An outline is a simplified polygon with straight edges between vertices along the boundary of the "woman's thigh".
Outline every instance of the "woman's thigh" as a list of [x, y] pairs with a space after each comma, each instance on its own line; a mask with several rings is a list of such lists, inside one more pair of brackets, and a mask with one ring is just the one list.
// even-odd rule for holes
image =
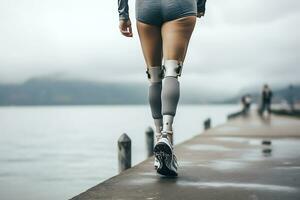
[[146, 63], [148, 67], [153, 66], [160, 66], [162, 61], [162, 42], [161, 31], [161, 27], [154, 25], [147, 24], [139, 21], [137, 21], [137, 28], [143, 53]]
[[163, 55], [164, 59], [169, 60], [173, 60], [184, 61], [190, 39], [195, 26], [196, 20], [196, 16], [186, 16], [188, 17], [184, 17], [163, 23], [161, 30], [163, 45]]

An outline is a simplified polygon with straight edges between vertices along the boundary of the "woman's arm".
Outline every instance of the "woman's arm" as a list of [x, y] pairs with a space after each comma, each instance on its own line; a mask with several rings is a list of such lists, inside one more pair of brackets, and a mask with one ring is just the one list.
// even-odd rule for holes
[[119, 19], [122, 20], [128, 20], [129, 18], [129, 11], [128, 0], [118, 0], [118, 5]]
[[197, 0], [197, 17], [201, 17], [204, 16], [205, 12], [205, 11], [206, 7], [205, 9], [206, 1], [207, 0]]
[[119, 27], [121, 34], [127, 37], [131, 37], [133, 36], [132, 31], [131, 22], [129, 16], [129, 11], [128, 0], [118, 0], [118, 4], [119, 20]]

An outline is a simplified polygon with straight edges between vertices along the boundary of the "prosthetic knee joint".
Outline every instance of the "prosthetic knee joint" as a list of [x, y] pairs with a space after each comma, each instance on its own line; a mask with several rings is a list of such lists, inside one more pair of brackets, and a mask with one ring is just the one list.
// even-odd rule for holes
[[163, 69], [164, 73], [164, 77], [169, 77], [169, 76], [177, 78], [179, 76], [181, 76], [182, 69], [183, 65], [182, 61], [172, 60], [165, 60], [164, 62]]
[[163, 70], [161, 66], [154, 66], [152, 67], [147, 67], [146, 73], [149, 81], [151, 82], [149, 83], [154, 83], [161, 82], [164, 76]]

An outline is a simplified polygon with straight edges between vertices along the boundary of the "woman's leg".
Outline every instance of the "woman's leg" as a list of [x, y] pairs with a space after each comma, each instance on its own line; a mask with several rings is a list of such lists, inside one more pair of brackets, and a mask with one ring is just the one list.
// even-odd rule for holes
[[190, 39], [195, 26], [196, 20], [196, 16], [189, 16], [185, 17], [170, 21], [166, 22], [162, 25], [161, 31], [163, 43], [163, 56], [165, 60], [178, 60], [183, 62], [185, 58], [188, 47], [189, 41]]
[[147, 66], [147, 67], [156, 66], [160, 66], [162, 62], [162, 42], [161, 31], [161, 27], [153, 25], [146, 24], [139, 21], [137, 21], [137, 27], [138, 33], [140, 40], [141, 45], [144, 56]]
[[148, 77], [150, 82], [148, 94], [149, 102], [156, 129], [156, 138], [160, 137], [160, 134], [162, 127], [161, 99], [162, 81], [162, 66], [161, 68], [162, 60], [162, 47], [161, 28], [157, 26], [147, 24], [137, 21], [137, 28], [142, 48], [144, 56], [147, 66]]
[[[189, 16], [170, 21], [164, 23], [161, 30], [163, 43], [163, 56], [165, 61], [164, 65], [165, 69], [165, 76], [163, 85], [162, 90], [162, 103], [163, 125], [163, 133], [168, 133], [172, 134], [172, 129], [173, 119], [176, 113], [177, 105], [179, 100], [180, 92], [180, 85], [178, 79], [180, 75], [188, 47], [189, 41], [195, 26], [196, 20], [196, 16]], [[171, 142], [173, 139], [172, 135], [169, 135]]]

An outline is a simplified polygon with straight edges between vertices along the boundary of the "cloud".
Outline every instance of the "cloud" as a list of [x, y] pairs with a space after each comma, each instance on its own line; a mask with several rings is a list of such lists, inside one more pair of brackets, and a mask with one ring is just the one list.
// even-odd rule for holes
[[207, 4], [208, 7], [211, 8], [210, 10], [214, 15], [213, 19], [217, 21], [222, 21], [222, 23], [235, 24], [243, 25], [247, 26], [250, 24], [258, 24], [262, 23], [263, 24], [276, 21], [285, 17], [292, 14], [298, 13], [300, 9], [300, 2], [297, 0], [288, 0], [284, 1], [280, 0], [266, 0], [262, 1], [256, 0], [243, 0], [242, 2], [237, 0], [225, 0], [227, 1], [219, 0], [215, 0], [213, 1], [208, 1]]

